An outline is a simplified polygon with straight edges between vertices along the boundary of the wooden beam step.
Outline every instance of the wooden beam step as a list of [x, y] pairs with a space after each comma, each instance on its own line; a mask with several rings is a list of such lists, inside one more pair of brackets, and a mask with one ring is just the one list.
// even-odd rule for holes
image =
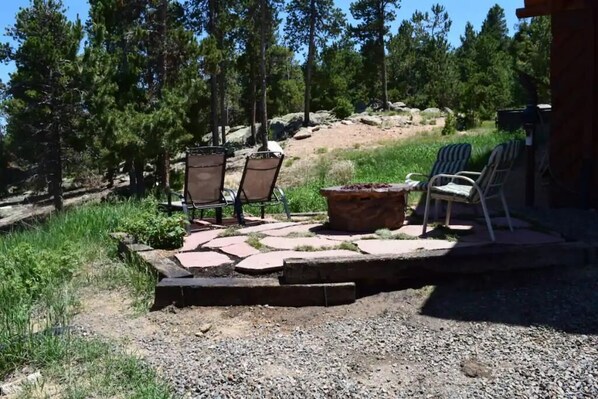
[[160, 309], [172, 304], [178, 307], [191, 306], [220, 306], [243, 305], [263, 305], [297, 307], [310, 306], [330, 306], [353, 303], [356, 298], [356, 288], [354, 283], [281, 285], [278, 279], [270, 278], [203, 278], [175, 279], [167, 278], [160, 281], [155, 288], [155, 300], [153, 310]]
[[596, 245], [577, 243], [564, 243], [548, 245], [511, 246], [494, 245], [478, 247], [465, 247], [446, 250], [432, 250], [392, 256], [366, 256], [350, 258], [292, 259], [284, 261], [282, 282], [286, 284], [301, 284], [355, 282], [359, 287], [399, 285], [410, 279], [434, 281], [442, 277], [543, 268], [556, 266], [565, 268], [588, 265], [596, 262]]

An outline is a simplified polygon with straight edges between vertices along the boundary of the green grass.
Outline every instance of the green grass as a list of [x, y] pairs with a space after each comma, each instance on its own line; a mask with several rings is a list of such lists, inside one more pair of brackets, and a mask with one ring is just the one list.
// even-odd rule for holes
[[[135, 202], [119, 202], [85, 206], [51, 216], [42, 224], [0, 236], [0, 349], [0, 379], [26, 364], [45, 373], [52, 370], [56, 373], [54, 377], [69, 398], [97, 396], [88, 392], [98, 392], [103, 395], [122, 386], [128, 397], [164, 398], [166, 390], [139, 360], [116, 353], [106, 356], [106, 350], [91, 360], [89, 352], [97, 353], [97, 343], [75, 339], [68, 334], [55, 335], [45, 332], [66, 329], [79, 303], [80, 289], [87, 285], [97, 286], [100, 280], [105, 286], [126, 287], [143, 302], [147, 303], [151, 276], [143, 270], [116, 261], [116, 244], [107, 236], [126, 219], [144, 211], [144, 206]], [[99, 378], [100, 385], [80, 390], [76, 385], [72, 386], [68, 374], [74, 370], [86, 370], [93, 366], [97, 369], [89, 374], [89, 379]], [[77, 371], [77, 383], [83, 383]], [[116, 367], [114, 373], [107, 367]]]
[[[472, 144], [472, 156], [468, 170], [480, 171], [486, 163], [491, 151], [496, 145], [514, 138], [514, 135], [493, 130], [487, 124], [475, 132], [462, 135], [441, 136], [440, 132], [424, 133], [415, 137], [401, 141], [389, 143], [382, 147], [366, 150], [354, 149], [336, 152], [328, 157], [322, 157], [319, 164], [313, 166], [319, 170], [327, 170], [333, 160], [351, 160], [355, 166], [355, 175], [352, 183], [368, 182], [377, 183], [384, 183], [403, 182], [407, 174], [412, 172], [429, 173], [440, 147], [450, 143], [466, 142]], [[325, 174], [316, 172], [316, 177], [302, 186], [287, 188], [287, 194], [292, 212], [299, 212], [322, 211], [326, 210], [326, 200], [318, 193], [321, 188], [332, 185], [332, 182], [326, 181]], [[409, 200], [418, 200], [417, 195], [412, 195]]]
[[[53, 353], [50, 359], [46, 364], [42, 376], [42, 380], [33, 386], [27, 386], [19, 397], [44, 397], [51, 390], [47, 388], [54, 386], [59, 387], [63, 398], [85, 398], [116, 397], [161, 399], [174, 398], [167, 385], [159, 382], [156, 373], [144, 363], [134, 356], [121, 354], [125, 351], [99, 339], [84, 339], [72, 337], [60, 338], [65, 342], [59, 353]], [[46, 397], [54, 397], [52, 394]]]

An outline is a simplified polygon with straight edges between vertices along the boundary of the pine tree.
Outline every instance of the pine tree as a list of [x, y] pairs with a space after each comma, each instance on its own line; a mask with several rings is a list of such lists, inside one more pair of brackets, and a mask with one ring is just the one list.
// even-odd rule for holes
[[39, 174], [48, 178], [48, 190], [53, 199], [53, 204], [56, 210], [61, 210], [63, 206], [63, 191], [62, 187], [64, 152], [77, 129], [82, 113], [82, 94], [80, 88], [80, 60], [77, 54], [83, 34], [83, 30], [80, 21], [71, 22], [67, 20], [61, 0], [33, 0], [29, 7], [21, 9], [17, 14], [15, 25], [9, 29], [9, 33], [18, 46], [4, 54], [8, 59], [15, 62], [16, 70], [11, 76], [7, 91], [10, 98], [6, 101], [7, 131], [18, 155], [35, 163]]
[[387, 75], [385, 48], [385, 39], [389, 32], [389, 23], [393, 21], [396, 17], [396, 11], [400, 6], [400, 0], [358, 0], [350, 4], [350, 8], [352, 17], [361, 22], [353, 28], [353, 32], [362, 42], [374, 44], [376, 49], [378, 62], [380, 66], [380, 79], [382, 87], [382, 103], [383, 109], [387, 110], [389, 105], [388, 100]]
[[[523, 72], [534, 78], [537, 83], [539, 100], [542, 102], [550, 103], [550, 61], [551, 53], [550, 48], [552, 39], [551, 28], [551, 21], [549, 17], [534, 17], [529, 22], [525, 21], [519, 24], [518, 29], [514, 36], [511, 49], [511, 53], [513, 57], [515, 70]], [[515, 88], [515, 95], [519, 103], [523, 104], [526, 98], [526, 96], [519, 84]]]
[[340, 33], [342, 27], [345, 23], [344, 16], [339, 8], [335, 7], [333, 0], [291, 0], [287, 6], [287, 11], [288, 15], [285, 30], [291, 48], [297, 51], [306, 45], [307, 49], [307, 58], [305, 66], [304, 122], [304, 126], [308, 126], [310, 122], [310, 115], [312, 80], [314, 62], [317, 56], [317, 48], [323, 48], [328, 40], [332, 39]]
[[118, 3], [113, 0], [91, 0], [90, 5], [90, 21], [88, 25], [89, 45], [86, 51], [86, 81], [90, 88], [88, 101], [91, 112], [90, 125], [98, 127], [102, 137], [98, 140], [108, 146], [104, 152], [113, 165], [121, 159], [125, 159], [129, 172], [132, 192], [139, 196], [145, 195], [144, 169], [148, 161], [155, 161], [163, 187], [168, 186], [169, 154], [180, 149], [190, 136], [186, 130], [187, 116], [194, 96], [189, 94], [196, 88], [191, 71], [197, 72], [198, 49], [191, 34], [183, 29], [182, 6], [176, 1], [152, 0], [138, 0]]

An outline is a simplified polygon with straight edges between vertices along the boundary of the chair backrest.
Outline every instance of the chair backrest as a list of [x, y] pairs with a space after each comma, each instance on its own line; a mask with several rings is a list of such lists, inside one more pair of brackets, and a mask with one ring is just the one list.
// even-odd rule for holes
[[[440, 174], [450, 174], [452, 175], [465, 169], [470, 159], [472, 148], [469, 143], [461, 143], [459, 144], [451, 144], [441, 147], [438, 153], [437, 158], [433, 166], [430, 176], [434, 176]], [[448, 183], [448, 179], [447, 181], [441, 181], [437, 184], [441, 185]]]
[[[485, 198], [491, 198], [500, 194], [511, 170], [514, 163], [521, 152], [523, 147], [523, 140], [513, 140], [496, 146], [493, 150], [486, 165], [482, 171], [476, 182], [482, 191]], [[480, 200], [477, 190], [472, 190], [471, 202], [477, 202]]]
[[284, 155], [280, 153], [267, 151], [254, 153], [247, 157], [245, 166], [237, 195], [237, 199], [242, 203], [255, 203], [271, 201], [277, 178], [283, 161]]
[[184, 193], [185, 201], [190, 204], [192, 203], [197, 206], [221, 203], [223, 201], [222, 192], [224, 185], [224, 180], [226, 164], [226, 152], [224, 147], [198, 147], [187, 150], [186, 157], [185, 186]]

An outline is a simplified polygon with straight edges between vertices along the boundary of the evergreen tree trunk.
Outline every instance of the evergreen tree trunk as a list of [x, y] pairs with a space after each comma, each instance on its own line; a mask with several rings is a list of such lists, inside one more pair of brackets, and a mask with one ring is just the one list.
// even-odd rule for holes
[[[210, 116], [212, 136], [212, 146], [219, 146], [218, 127], [218, 85], [216, 72], [212, 71], [210, 74], [210, 92], [211, 96], [210, 107]], [[209, 0], [209, 21], [208, 34], [215, 34], [216, 18], [215, 12], [216, 8], [217, 0]]]
[[[387, 71], [387, 69], [385, 52], [384, 33], [381, 28], [378, 35], [380, 59], [381, 71], [382, 92], [382, 96], [383, 110], [389, 110], [388, 97]], [[381, 26], [384, 26], [384, 20], [382, 20]]]
[[[167, 18], [168, 4], [167, 0], [162, 0], [160, 4], [159, 16], [160, 20], [159, 29], [161, 30], [159, 33], [161, 41], [161, 47], [159, 55], [158, 66], [159, 91], [158, 94], [161, 100], [164, 86], [166, 84], [167, 74], [167, 67], [166, 63], [167, 55], [166, 37], [167, 25]], [[159, 171], [161, 188], [167, 190], [170, 186], [170, 156], [168, 148], [162, 148], [161, 161], [158, 170]], [[166, 143], [162, 145], [166, 147]]]
[[[225, 56], [220, 63], [219, 83], [220, 105], [220, 120], [221, 130], [222, 144], [224, 145], [226, 142], [226, 127], [228, 123], [227, 117], [226, 106], [226, 87], [227, 61]], [[218, 30], [218, 45], [221, 51], [224, 51], [224, 34], [222, 26]]]
[[140, 157], [135, 157], [133, 168], [134, 170], [136, 184], [135, 187], [135, 193], [137, 198], [140, 199], [145, 196], [145, 187], [144, 174], [145, 160]]
[[267, 88], [266, 65], [266, 14], [267, 0], [261, 0], [260, 14], [261, 18], [260, 29], [260, 66], [261, 94], [261, 110], [260, 120], [261, 124], [260, 129], [260, 151], [266, 151], [267, 149], [268, 134], [267, 99]]
[[221, 65], [221, 72], [219, 76], [220, 106], [220, 120], [221, 130], [222, 144], [226, 144], [226, 127], [228, 124], [228, 122], [225, 97], [226, 99], [226, 66], [224, 60]]
[[251, 133], [252, 145], [257, 144], [256, 123], [257, 107], [257, 87], [256, 76], [252, 72], [251, 83], [251, 113], [250, 117]]
[[126, 162], [125, 169], [128, 170], [129, 180], [129, 194], [132, 196], [136, 194], [137, 188], [137, 184], [134, 163], [132, 158], [128, 158]]
[[308, 53], [308, 57], [306, 67], [304, 109], [304, 121], [303, 125], [307, 128], [310, 124], [310, 115], [311, 93], [311, 86], [313, 62], [315, 57], [315, 27], [317, 15], [316, 14], [316, 0], [310, 0], [310, 23]]
[[49, 193], [53, 199], [53, 204], [56, 211], [61, 211], [63, 208], [62, 166], [61, 136], [57, 126], [52, 126], [52, 130], [49, 142], [49, 168]]

